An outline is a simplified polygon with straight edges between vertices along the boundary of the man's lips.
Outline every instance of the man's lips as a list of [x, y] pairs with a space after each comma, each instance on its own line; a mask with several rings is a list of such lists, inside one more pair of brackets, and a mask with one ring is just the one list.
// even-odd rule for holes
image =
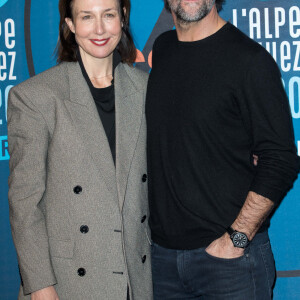
[[100, 39], [102, 40], [96, 39], [92, 39], [90, 40], [94, 45], [99, 46], [103, 46], [107, 44], [109, 42], [110, 38], [106, 38], [108, 39]]

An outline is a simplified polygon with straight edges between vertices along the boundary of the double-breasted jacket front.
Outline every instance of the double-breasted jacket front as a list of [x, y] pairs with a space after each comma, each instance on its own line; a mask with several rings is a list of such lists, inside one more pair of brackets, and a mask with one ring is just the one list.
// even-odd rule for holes
[[121, 63], [115, 70], [116, 142], [116, 164], [114, 164], [106, 135], [101, 122], [93, 99], [78, 63], [62, 63], [11, 89], [8, 102], [8, 137], [10, 156], [9, 198], [11, 227], [16, 248], [23, 285], [20, 290], [19, 299], [27, 299], [32, 292], [54, 284], [61, 300], [92, 299], [106, 299], [113, 300], [126, 299], [128, 285], [132, 300], [143, 300], [152, 299], [152, 292], [149, 231], [148, 226], [147, 182], [146, 161], [146, 128], [144, 110], [144, 104], [147, 74]]

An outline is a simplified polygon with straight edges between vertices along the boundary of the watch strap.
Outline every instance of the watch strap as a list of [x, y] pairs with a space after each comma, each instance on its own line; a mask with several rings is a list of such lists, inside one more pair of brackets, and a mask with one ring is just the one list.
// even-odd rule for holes
[[226, 230], [230, 236], [235, 232], [235, 231], [230, 225]]

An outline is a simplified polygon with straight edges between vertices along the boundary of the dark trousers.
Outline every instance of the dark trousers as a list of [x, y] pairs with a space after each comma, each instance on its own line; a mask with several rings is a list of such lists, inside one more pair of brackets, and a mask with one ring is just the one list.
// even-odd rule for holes
[[276, 276], [275, 265], [269, 239], [267, 232], [257, 234], [246, 250], [242, 257], [231, 259], [225, 259], [214, 257], [205, 252], [205, 248], [201, 248], [193, 250], [174, 250], [164, 248], [154, 243], [152, 246], [152, 268], [154, 291], [154, 300], [162, 300], [177, 299], [185, 300], [190, 299], [213, 300], [265, 300], [272, 299], [272, 291]]

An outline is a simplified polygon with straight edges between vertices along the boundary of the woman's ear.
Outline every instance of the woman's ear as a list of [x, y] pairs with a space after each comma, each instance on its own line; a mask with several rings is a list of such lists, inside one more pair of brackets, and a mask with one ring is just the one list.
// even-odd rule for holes
[[75, 27], [73, 22], [71, 18], [65, 18], [65, 21], [71, 32], [73, 32], [75, 35]]
[[123, 7], [123, 12], [124, 18], [122, 20], [122, 24], [121, 22], [123, 28], [124, 24], [124, 22], [125, 24], [127, 20], [126, 19], [126, 9], [127, 8]]

